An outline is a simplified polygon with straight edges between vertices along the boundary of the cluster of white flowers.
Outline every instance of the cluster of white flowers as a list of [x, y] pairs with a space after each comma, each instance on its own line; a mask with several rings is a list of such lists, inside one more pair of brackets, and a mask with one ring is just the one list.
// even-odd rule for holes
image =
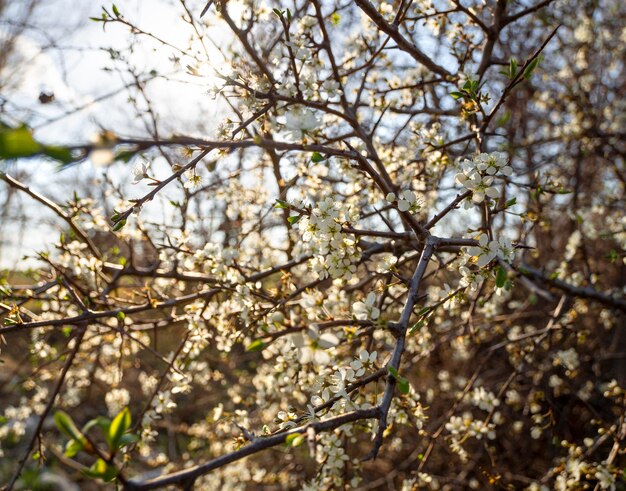
[[[463, 448], [463, 444], [467, 439], [472, 438], [479, 440], [485, 438], [491, 440], [496, 438], [496, 422], [489, 422], [474, 418], [471, 412], [466, 412], [461, 416], [451, 416], [448, 422], [445, 424], [445, 428], [450, 434], [448, 438], [450, 448], [453, 453], [456, 453], [463, 462], [467, 461], [469, 457], [468, 452]], [[502, 420], [501, 416], [496, 413], [500, 422]]]
[[349, 281], [356, 272], [356, 263], [360, 258], [360, 251], [352, 234], [342, 233], [342, 224], [347, 223], [356, 223], [359, 217], [356, 210], [333, 198], [327, 197], [311, 210], [310, 216], [302, 216], [298, 223], [305, 242], [310, 242], [312, 250], [317, 254], [311, 265], [320, 278], [342, 278]]
[[436, 298], [439, 302], [443, 301], [442, 307], [445, 309], [451, 308], [450, 309], [454, 308], [459, 305], [461, 300], [459, 296], [454, 294], [455, 290], [447, 283], [444, 283], [443, 287], [433, 286], [429, 287], [429, 297]]
[[398, 257], [390, 253], [379, 254], [376, 260], [377, 260], [376, 267], [376, 273], [385, 273], [390, 271], [394, 268], [398, 261]]
[[163, 390], [158, 392], [151, 402], [151, 407], [144, 415], [142, 419], [142, 424], [141, 439], [143, 443], [148, 443], [155, 440], [158, 435], [158, 432], [152, 428], [152, 423], [163, 418], [164, 415], [172, 412], [177, 406], [176, 402], [174, 402], [171, 396], [171, 391], [167, 390]]
[[302, 364], [306, 364], [313, 363], [324, 366], [330, 364], [331, 358], [327, 350], [339, 344], [340, 340], [336, 335], [331, 332], [320, 333], [318, 328], [314, 325], [302, 333], [296, 333], [291, 338], [293, 345], [297, 350], [298, 354], [298, 361]]
[[299, 139], [307, 132], [315, 129], [320, 126], [320, 120], [316, 113], [311, 109], [301, 106], [291, 106], [284, 115], [283, 123], [285, 128], [294, 138]]
[[399, 211], [404, 212], [411, 212], [413, 213], [421, 209], [424, 203], [424, 199], [411, 190], [407, 189], [400, 192], [398, 196], [394, 193], [387, 193], [386, 200], [390, 203], [397, 202], [397, 206]]
[[43, 413], [48, 395], [48, 389], [40, 386], [34, 386], [35, 393], [32, 397], [22, 396], [18, 404], [14, 406], [9, 404], [0, 416], [0, 420], [4, 423], [0, 426], [0, 458], [4, 455], [2, 447], [2, 442], [10, 436], [14, 438], [18, 438], [25, 435], [28, 427], [28, 421], [35, 415]]
[[480, 440], [483, 437], [493, 440], [495, 437], [495, 425], [492, 423], [486, 423], [481, 420], [475, 420], [471, 413], [467, 412], [460, 416], [451, 416], [449, 422], [445, 424], [445, 428], [452, 436], [469, 437], [473, 437]]
[[317, 445], [317, 453], [316, 458], [319, 463], [324, 463], [324, 467], [327, 467], [332, 470], [341, 471], [349, 458], [344, 449], [340, 438], [335, 432], [330, 434], [325, 434], [320, 437], [319, 445]]
[[380, 314], [380, 309], [376, 307], [377, 300], [377, 296], [374, 292], [370, 292], [364, 301], [360, 301], [353, 304], [353, 312], [355, 317], [359, 320], [375, 320], [379, 318]]
[[580, 363], [579, 359], [578, 354], [574, 348], [571, 348], [567, 350], [561, 350], [555, 353], [553, 361], [554, 365], [559, 365], [565, 367], [569, 371], [574, 371], [579, 367]]
[[483, 387], [477, 387], [471, 394], [471, 403], [476, 406], [486, 411], [491, 411], [500, 405], [500, 400], [491, 392], [487, 390]]
[[356, 381], [357, 377], [364, 375], [366, 371], [374, 367], [378, 355], [376, 351], [370, 352], [364, 349], [359, 352], [357, 357], [346, 367], [335, 368], [328, 377], [320, 377], [316, 382], [313, 388], [318, 394], [312, 396], [309, 410], [312, 418], [316, 417], [312, 406], [318, 406], [327, 402], [334, 397], [341, 397], [343, 404], [347, 403], [353, 405], [348, 396], [347, 389], [348, 384]]
[[[194, 253], [193, 258], [200, 268], [204, 271], [219, 279], [231, 282], [239, 282], [243, 279], [239, 271], [234, 266], [241, 252], [235, 247], [223, 247], [215, 243], [209, 242], [203, 248], [198, 250]], [[192, 263], [184, 266], [193, 267]]]
[[482, 153], [470, 160], [466, 159], [460, 163], [461, 171], [456, 176], [456, 181], [467, 189], [472, 191], [472, 201], [475, 203], [482, 203], [486, 196], [493, 199], [498, 198], [499, 194], [498, 190], [493, 186], [496, 175], [510, 176], [512, 173], [512, 169], [507, 162], [507, 155], [502, 152], [495, 152], [491, 153]]
[[496, 240], [490, 240], [486, 234], [481, 234], [478, 238], [478, 245], [468, 248], [468, 254], [471, 256], [476, 258], [477, 265], [482, 268], [489, 264], [493, 260], [497, 257], [507, 262], [513, 261], [515, 255], [515, 251], [513, 246], [508, 238], [501, 236]]
[[364, 349], [359, 352], [358, 357], [353, 361], [350, 364], [351, 369], [355, 371], [355, 376], [359, 377], [363, 375], [367, 369], [373, 367], [378, 355], [376, 351], [369, 352]]
[[[101, 274], [103, 265], [102, 261], [90, 254], [87, 244], [75, 240], [65, 245], [66, 252], [59, 256], [58, 261], [61, 266], [68, 269], [70, 273], [77, 277], [81, 278], [87, 282], [90, 287], [95, 290], [98, 288], [98, 284]], [[64, 245], [59, 244], [60, 248]]]
[[438, 480], [432, 476], [426, 473], [422, 472], [417, 472], [417, 478], [405, 479], [402, 483], [401, 491], [412, 491], [417, 489], [421, 490], [425, 490], [429, 489], [436, 490], [440, 489], [440, 484]]
[[130, 395], [127, 389], [121, 388], [115, 388], [108, 392], [105, 396], [105, 402], [109, 415], [109, 416], [113, 417], [119, 413], [129, 404], [130, 400]]
[[287, 411], [282, 410], [278, 412], [274, 422], [278, 425], [281, 430], [291, 428], [296, 426], [297, 414], [294, 409], [290, 407]]
[[458, 268], [461, 278], [459, 285], [463, 288], [468, 288], [472, 292], [477, 291], [483, 279], [487, 278], [486, 270], [481, 270], [475, 271], [469, 268], [470, 264], [471, 256], [467, 255], [460, 255], [458, 262]]
[[[605, 489], [613, 491], [616, 489], [616, 480], [609, 466], [604, 463], [597, 463], [584, 461], [585, 451], [583, 447], [572, 444], [566, 441], [562, 441], [561, 444], [568, 448], [568, 455], [555, 470], [558, 473], [556, 477], [553, 489], [560, 491], [564, 491], [583, 488], [583, 484], [586, 480], [595, 478], [597, 481], [597, 485], [596, 489]], [[593, 445], [593, 439], [589, 439], [586, 445]], [[539, 489], [543, 491], [543, 488], [539, 487], [532, 488], [530, 487], [526, 489]]]

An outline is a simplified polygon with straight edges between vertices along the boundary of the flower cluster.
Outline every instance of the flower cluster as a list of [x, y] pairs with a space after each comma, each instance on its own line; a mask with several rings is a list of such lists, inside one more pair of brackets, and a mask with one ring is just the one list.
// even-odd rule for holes
[[404, 212], [409, 212], [413, 213], [421, 209], [423, 205], [424, 201], [422, 197], [418, 196], [416, 193], [409, 189], [401, 191], [397, 197], [395, 193], [387, 193], [386, 200], [391, 203], [397, 202], [397, 207], [399, 211]]
[[492, 411], [496, 407], [500, 405], [500, 401], [492, 392], [487, 390], [483, 387], [477, 387], [471, 394], [471, 400], [472, 404], [483, 410], [488, 411]]
[[303, 333], [297, 333], [292, 336], [292, 341], [298, 353], [298, 361], [302, 364], [314, 363], [320, 365], [326, 365], [331, 362], [331, 357], [326, 350], [339, 344], [339, 338], [334, 334], [330, 332], [320, 333], [316, 326], [312, 326]]
[[359, 320], [375, 320], [379, 318], [380, 314], [380, 309], [376, 307], [377, 299], [375, 292], [370, 292], [364, 301], [360, 301], [355, 303], [353, 307], [354, 316]]
[[325, 277], [351, 279], [356, 270], [356, 263], [360, 258], [360, 251], [352, 234], [342, 233], [342, 225], [346, 223], [353, 223], [358, 221], [358, 212], [353, 208], [331, 197], [327, 197], [312, 209], [309, 216], [302, 216], [298, 223], [300, 230], [303, 234], [303, 241], [311, 243], [311, 249], [317, 254], [312, 264], [313, 268], [321, 279]]
[[490, 240], [486, 234], [481, 234], [478, 238], [478, 245], [468, 248], [468, 254], [476, 259], [476, 263], [481, 268], [486, 266], [497, 257], [507, 262], [511, 262], [514, 258], [515, 252], [510, 240], [504, 236], [500, 236], [497, 240]]
[[482, 203], [486, 196], [493, 199], [498, 198], [499, 194], [498, 190], [494, 186], [495, 176], [499, 175], [508, 176], [512, 175], [512, 168], [508, 165], [506, 153], [500, 152], [494, 152], [492, 153], [482, 153], [470, 160], [466, 159], [460, 163], [461, 171], [456, 176], [456, 181], [467, 189], [472, 191], [472, 201], [475, 203]]
[[316, 129], [320, 124], [320, 120], [314, 111], [308, 108], [301, 106], [290, 107], [284, 116], [283, 123], [285, 128], [294, 138], [299, 139], [307, 132]]

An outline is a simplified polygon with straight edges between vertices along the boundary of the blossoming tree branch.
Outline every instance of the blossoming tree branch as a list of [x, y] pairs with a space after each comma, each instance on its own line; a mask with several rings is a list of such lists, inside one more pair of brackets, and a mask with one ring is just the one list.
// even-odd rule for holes
[[[243, 1], [181, 2], [176, 5], [190, 41], [181, 47], [111, 4], [93, 18], [111, 36], [130, 34], [134, 44], [169, 55], [170, 74], [139, 67], [129, 51], [111, 49], [111, 66], [127, 76], [128, 110], [141, 124], [134, 133], [107, 127], [87, 143], [51, 144], [40, 137], [33, 122], [0, 112], [0, 156], [7, 164], [0, 175], [7, 195], [50, 215], [60, 230], [56, 237], [42, 236], [35, 268], [8, 269], [0, 285], [1, 347], [0, 473], [7, 489], [30, 489], [36, 483], [101, 481], [127, 489], [403, 489], [622, 489], [624, 482], [626, 424], [625, 161], [626, 30], [619, 23], [626, 9], [618, 0], [603, 0], [580, 8], [577, 1], [388, 0], [261, 2]], [[151, 88], [156, 81], [174, 82], [180, 73], [202, 85], [223, 116], [219, 125], [178, 128], [161, 118]], [[33, 159], [51, 159], [63, 166], [98, 166], [100, 194], [64, 196], [30, 183], [28, 170], [17, 176], [8, 163], [25, 170]]]

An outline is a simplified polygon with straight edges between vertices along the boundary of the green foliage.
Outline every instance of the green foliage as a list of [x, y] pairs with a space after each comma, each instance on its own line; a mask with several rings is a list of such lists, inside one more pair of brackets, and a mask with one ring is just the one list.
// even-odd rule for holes
[[251, 352], [258, 352], [264, 350], [267, 345], [266, 343], [259, 339], [257, 339], [253, 341], [246, 347], [246, 351]]
[[130, 412], [126, 406], [115, 418], [114, 418], [106, 432], [105, 436], [110, 449], [114, 452], [120, 448], [122, 441], [122, 437], [126, 431], [130, 428], [131, 422], [131, 417]]
[[325, 158], [322, 154], [318, 152], [314, 152], [312, 155], [311, 160], [312, 162], [317, 163], [321, 162], [325, 160]]
[[500, 266], [499, 265], [496, 269], [496, 286], [499, 288], [505, 287], [504, 286], [507, 279], [507, 273], [505, 269]]
[[478, 100], [480, 96], [479, 87], [479, 81], [477, 80], [468, 79], [461, 88], [460, 91], [454, 91], [449, 94], [456, 100], [460, 99], [465, 97], [474, 100]]
[[431, 313], [433, 312], [433, 308], [428, 306], [423, 308], [417, 313], [418, 321], [408, 328], [408, 333], [409, 335], [413, 334], [423, 327], [427, 322]]
[[517, 62], [514, 58], [510, 58], [510, 62], [507, 70], [501, 70], [499, 73], [503, 75], [509, 79], [510, 80], [514, 80], [518, 72], [518, 66]]
[[86, 476], [92, 477], [97, 479], [101, 479], [106, 482], [110, 482], [114, 480], [117, 475], [117, 471], [114, 466], [99, 458], [90, 468], [83, 471]]
[[396, 380], [398, 389], [401, 394], [408, 394], [410, 390], [410, 385], [409, 381], [405, 378], [401, 377], [398, 372], [397, 369], [392, 366], [388, 366], [388, 371]]
[[524, 71], [523, 76], [526, 80], [529, 80], [535, 70], [540, 62], [542, 58], [542, 56], [538, 56], [532, 60], [527, 66]]
[[306, 437], [306, 435], [301, 433], [296, 433], [292, 434], [289, 434], [285, 439], [287, 446], [296, 447], [300, 446], [304, 441]]
[[[63, 434], [69, 438], [65, 448], [65, 455], [70, 458], [74, 457], [81, 451], [99, 458], [87, 469], [82, 472], [86, 475], [109, 483], [117, 477], [117, 469], [114, 462], [114, 457], [119, 450], [140, 440], [137, 435], [129, 432], [132, 421], [130, 410], [126, 407], [111, 420], [102, 416], [90, 419], [80, 431], [69, 415], [63, 411], [56, 411], [54, 418], [55, 424]], [[108, 447], [106, 451], [99, 449], [87, 435], [93, 428], [100, 428]]]
[[82, 432], [78, 429], [73, 420], [66, 412], [62, 411], [58, 411], [55, 413], [54, 420], [56, 425], [62, 433], [72, 439], [80, 441], [86, 443], [86, 439]]
[[126, 225], [127, 221], [126, 219], [121, 219], [123, 220], [119, 220], [117, 223], [116, 222], [113, 228], [113, 231], [118, 231], [120, 230]]
[[288, 209], [290, 208], [288, 203], [284, 201], [277, 199], [274, 208], [279, 209]]
[[46, 156], [63, 164], [69, 164], [80, 159], [73, 156], [71, 149], [68, 147], [44, 145], [37, 141], [28, 127], [24, 126], [13, 128], [0, 123], [0, 160], [10, 160], [22, 158], [29, 158], [37, 156]]

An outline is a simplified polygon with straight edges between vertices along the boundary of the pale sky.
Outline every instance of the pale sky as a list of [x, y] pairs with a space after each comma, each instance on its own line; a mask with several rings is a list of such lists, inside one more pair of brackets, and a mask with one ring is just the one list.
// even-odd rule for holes
[[[172, 47], [164, 46], [146, 36], [132, 37], [127, 26], [108, 24], [104, 32], [101, 24], [87, 19], [101, 16], [101, 2], [92, 0], [45, 0], [27, 22], [32, 27], [20, 36], [16, 48], [24, 61], [0, 73], [4, 81], [19, 81], [0, 95], [9, 100], [8, 111], [16, 117], [12, 123], [24, 121], [34, 128], [36, 138], [51, 143], [76, 144], [86, 142], [103, 127], [124, 136], [142, 136], [146, 134], [143, 124], [135, 117], [133, 109], [128, 107], [127, 91], [98, 102], [101, 97], [114, 92], [133, 80], [131, 75], [121, 70], [122, 64], [112, 62], [107, 48], [119, 49], [141, 73], [152, 70], [171, 75], [173, 80], [156, 80], [149, 83], [146, 91], [157, 113], [164, 134], [199, 134], [210, 138], [214, 129], [225, 115], [208, 91], [219, 82], [213, 75], [214, 70], [225, 71], [223, 60], [217, 50], [208, 43], [209, 62], [199, 67], [202, 77], [188, 75], [185, 68], [190, 62]], [[187, 49], [193, 30], [180, 16], [183, 10], [177, 0], [118, 0], [117, 6], [122, 15], [145, 31], [153, 33], [174, 46]], [[24, 169], [30, 173], [27, 184], [58, 202], [66, 200], [74, 182], [98, 176], [103, 171], [88, 161], [68, 170], [56, 173], [56, 165], [37, 160], [18, 162], [4, 169], [12, 176]], [[39, 222], [36, 234], [21, 226], [3, 226], [3, 243], [0, 252], [0, 267], [14, 265], [23, 255], [39, 249], [51, 239], [42, 240], [42, 233], [59, 233]], [[45, 209], [27, 197], [22, 197], [20, 207], [25, 216], [34, 222], [48, 221]], [[130, 165], [116, 164], [107, 172], [117, 182], [129, 181]], [[10, 6], [1, 20], [0, 35], [5, 35], [16, 15], [10, 10], [24, 3], [19, 1]], [[38, 98], [41, 91], [54, 92], [55, 102], [44, 105], [39, 103]], [[188, 7], [196, 13], [200, 12], [205, 0], [188, 0]], [[227, 33], [214, 26], [210, 32], [223, 42], [228, 39]], [[182, 59], [177, 67], [172, 61], [174, 54]], [[64, 114], [82, 106], [86, 108], [68, 116]], [[133, 38], [135, 42], [132, 52], [128, 49]], [[195, 43], [193, 49], [202, 50], [200, 43]], [[198, 132], [198, 121], [205, 127]], [[141, 195], [138, 188], [131, 195]], [[104, 67], [112, 67], [114, 71], [105, 71]], [[51, 40], [58, 48], [50, 48]], [[111, 12], [111, 3], [105, 5]]]

